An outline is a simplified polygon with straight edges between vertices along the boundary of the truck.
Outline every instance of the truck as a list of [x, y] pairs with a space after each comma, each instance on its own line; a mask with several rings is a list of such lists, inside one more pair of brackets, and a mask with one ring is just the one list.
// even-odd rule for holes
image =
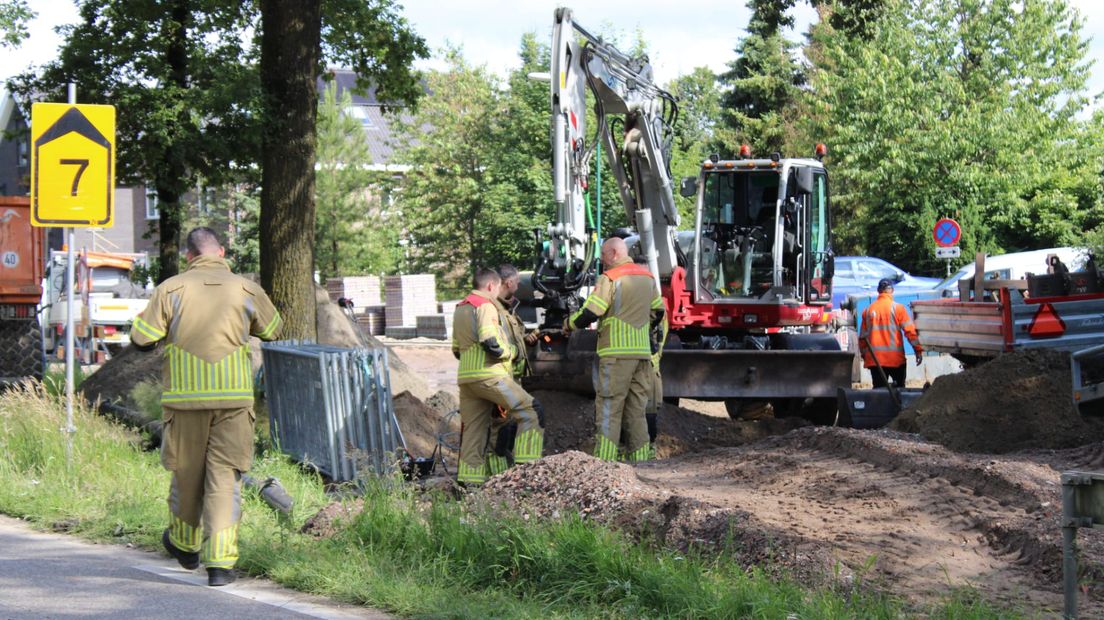
[[45, 239], [43, 229], [32, 227], [29, 197], [0, 197], [0, 384], [16, 383], [29, 378], [42, 379], [45, 365], [40, 324], [38, 318], [38, 305], [42, 295], [42, 283], [44, 267]]
[[[1084, 271], [1033, 275], [1020, 279], [1000, 279], [966, 278], [959, 280], [959, 297], [915, 301], [911, 303], [921, 343], [925, 349], [953, 355], [965, 364], [973, 365], [1004, 353], [1038, 348], [1074, 352], [1104, 344], [1104, 294], [1101, 290], [1100, 276], [1090, 260]], [[985, 273], [984, 261], [974, 273]], [[1040, 272], [1046, 267], [1040, 264]]]
[[[144, 266], [148, 260], [146, 254], [81, 251], [76, 257], [75, 273], [77, 297], [73, 305], [80, 309], [80, 315], [74, 317], [76, 348], [81, 351], [84, 361], [89, 363], [102, 361], [129, 343], [129, 333], [131, 322], [146, 306], [152, 291], [147, 282], [133, 282], [131, 275], [137, 266]], [[44, 345], [47, 352], [57, 352], [65, 337], [67, 294], [65, 290], [67, 252], [53, 251], [47, 265], [45, 294], [43, 300]]]
[[[597, 336], [594, 330], [558, 332], [564, 318], [578, 308], [598, 269], [598, 231], [592, 227], [587, 198], [588, 176], [598, 143], [611, 168], [628, 221], [634, 222], [639, 239], [636, 251], [658, 282], [671, 326], [661, 365], [665, 398], [723, 399], [730, 416], [768, 401], [778, 414], [794, 414], [828, 422], [834, 417], [838, 387], [850, 387], [853, 352], [843, 351], [828, 329], [831, 313], [833, 258], [828, 173], [822, 161], [826, 149], [818, 144], [812, 157], [789, 158], [777, 153], [755, 158], [745, 144], [734, 160], [713, 155], [701, 163], [698, 175], [681, 180], [680, 193], [695, 200], [694, 220], [681, 234], [670, 169], [670, 152], [679, 105], [674, 96], [655, 85], [648, 57], [626, 55], [574, 22], [570, 9], [560, 8], [554, 14], [550, 82], [553, 185], [557, 219], [537, 234], [537, 260], [531, 281], [544, 309], [543, 338], [531, 355], [534, 374], [527, 383], [534, 388], [565, 388], [588, 392]], [[593, 100], [596, 125], [591, 136], [587, 124], [587, 99]]]

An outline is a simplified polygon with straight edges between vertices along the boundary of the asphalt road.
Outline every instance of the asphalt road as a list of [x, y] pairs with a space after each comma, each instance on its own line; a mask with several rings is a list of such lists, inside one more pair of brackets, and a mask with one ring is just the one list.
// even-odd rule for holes
[[394, 618], [379, 611], [347, 605], [285, 589], [267, 581], [241, 577], [233, 584], [217, 588], [207, 587], [205, 570], [187, 571], [166, 555], [127, 548], [122, 546], [93, 544], [70, 537], [34, 531], [18, 520], [0, 515], [0, 620], [83, 618], [138, 619], [221, 618], [248, 619], [295, 619], [311, 618], [384, 620]]

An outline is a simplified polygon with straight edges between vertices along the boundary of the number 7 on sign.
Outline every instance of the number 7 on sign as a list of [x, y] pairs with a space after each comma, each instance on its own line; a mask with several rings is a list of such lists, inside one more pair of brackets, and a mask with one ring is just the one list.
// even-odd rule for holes
[[75, 165], [79, 167], [74, 176], [71, 188], [71, 196], [77, 196], [78, 192], [78, 188], [82, 175], [89, 165], [89, 159], [60, 159], [59, 163], [62, 165]]

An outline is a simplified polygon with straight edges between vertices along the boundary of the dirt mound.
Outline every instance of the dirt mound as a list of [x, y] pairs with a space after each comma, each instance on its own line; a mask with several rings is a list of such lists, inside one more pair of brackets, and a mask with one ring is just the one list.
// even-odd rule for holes
[[1040, 448], [1053, 449], [1075, 447], [1104, 439], [1104, 426], [1096, 420], [1085, 421], [1072, 403], [1070, 366], [1068, 353], [1045, 350], [1029, 350], [1002, 355], [982, 365], [956, 374], [939, 377], [925, 393], [890, 425], [892, 429], [915, 433], [960, 452], [1001, 453]]
[[[316, 315], [317, 341], [322, 344], [345, 347], [388, 348], [362, 329], [346, 315], [344, 310], [330, 300], [326, 288], [316, 285], [317, 317]], [[389, 374], [392, 395], [407, 391], [423, 401], [434, 393], [425, 380], [416, 373], [395, 354], [393, 350], [388, 349], [388, 358]]]
[[605, 462], [577, 451], [569, 451], [515, 467], [490, 479], [472, 501], [491, 506], [504, 506], [527, 519], [557, 520], [571, 514], [619, 529], [637, 538], [656, 542], [665, 547], [685, 551], [692, 548], [708, 552], [722, 550], [733, 555], [745, 566], [767, 566], [768, 570], [784, 569], [811, 579], [825, 576], [832, 562], [826, 553], [796, 549], [795, 541], [781, 530], [766, 527], [746, 512], [736, 508], [726, 508], [659, 489], [640, 480], [634, 467], [626, 464]]
[[329, 504], [308, 519], [301, 528], [301, 533], [308, 534], [320, 538], [327, 538], [335, 534], [340, 528], [341, 523], [350, 523], [363, 509], [364, 499], [357, 498], [350, 500], [336, 501]]
[[[460, 423], [459, 416], [453, 416], [446, 425], [441, 412], [423, 402], [409, 392], [403, 392], [393, 397], [395, 413], [408, 450], [414, 457], [430, 457], [437, 445], [439, 436], [444, 433], [450, 434], [444, 437], [444, 444], [458, 445], [458, 439]], [[443, 456], [448, 464], [453, 465], [457, 462], [458, 454], [451, 447], [443, 446]]]
[[131, 402], [130, 392], [139, 382], [146, 381], [157, 383], [161, 382], [162, 360], [161, 350], [142, 351], [134, 347], [128, 346], [84, 380], [78, 389], [89, 402], [108, 402], [130, 408], [137, 408], [137, 403]]
[[[868, 431], [812, 426], [746, 446], [685, 455], [672, 460], [647, 462], [634, 467], [639, 480], [659, 493], [675, 493], [713, 506], [748, 512], [767, 531], [780, 530], [816, 557], [819, 551], [832, 553], [844, 566], [865, 567], [868, 577], [886, 583], [896, 594], [924, 600], [959, 584], [972, 584], [992, 600], [1035, 608], [1052, 607], [1061, 597], [1061, 547], [1059, 472], [1099, 460], [1101, 444], [1069, 450], [1052, 450], [997, 456], [958, 453], [908, 434], [888, 430]], [[1104, 532], [1086, 529], [1079, 532], [1082, 582], [1093, 584], [1093, 592], [1104, 574]], [[1099, 603], [1086, 616], [1101, 617]], [[1096, 596], [1082, 598], [1083, 609]]]
[[442, 415], [447, 414], [459, 408], [459, 401], [457, 397], [451, 393], [444, 390], [440, 390], [426, 400], [425, 404]]
[[[784, 433], [810, 423], [800, 418], [769, 419], [749, 421], [709, 415], [687, 408], [664, 404], [658, 416], [657, 457], [667, 458], [688, 452], [720, 447], [741, 445], [759, 440], [765, 437]], [[556, 454], [572, 450], [592, 453], [595, 430], [594, 398], [568, 392], [537, 390], [532, 393], [543, 405], [545, 412], [545, 454]]]

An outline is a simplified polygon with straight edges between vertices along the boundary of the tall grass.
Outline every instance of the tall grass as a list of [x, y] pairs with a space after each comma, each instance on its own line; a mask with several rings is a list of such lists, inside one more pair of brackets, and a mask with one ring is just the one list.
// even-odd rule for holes
[[[402, 616], [421, 618], [752, 618], [774, 619], [935, 617], [977, 619], [1018, 617], [980, 602], [975, 593], [956, 592], [940, 605], [918, 608], [863, 588], [812, 588], [758, 571], [746, 571], [726, 557], [704, 558], [661, 550], [635, 543], [619, 533], [573, 518], [549, 524], [530, 522], [437, 497], [432, 499], [389, 481], [366, 484], [363, 511], [338, 528], [337, 534], [322, 541], [298, 532], [305, 520], [329, 502], [320, 479], [271, 452], [259, 456], [252, 473], [257, 477], [277, 476], [297, 502], [291, 518], [280, 518], [248, 492], [242, 524], [240, 568], [298, 589], [388, 609]], [[64, 406], [41, 390], [22, 390], [0, 397], [0, 512], [28, 518], [32, 522], [102, 540], [111, 539], [156, 550], [166, 519], [168, 474], [161, 469], [157, 453], [142, 452], [140, 437], [92, 414], [85, 406], [77, 409], [72, 461], [65, 464]]]

